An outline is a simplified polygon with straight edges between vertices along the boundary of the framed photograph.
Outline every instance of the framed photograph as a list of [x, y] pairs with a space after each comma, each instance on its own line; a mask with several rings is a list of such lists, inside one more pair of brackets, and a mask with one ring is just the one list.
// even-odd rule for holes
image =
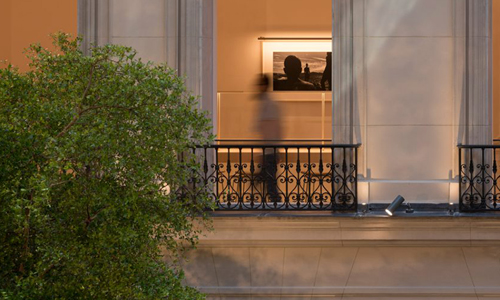
[[273, 91], [306, 91], [331, 90], [332, 66], [331, 61], [331, 52], [273, 52]]
[[331, 42], [273, 42], [269, 42], [270, 45], [264, 45], [263, 58], [263, 73], [272, 74], [273, 80], [272, 91], [331, 91], [332, 81], [332, 63]]

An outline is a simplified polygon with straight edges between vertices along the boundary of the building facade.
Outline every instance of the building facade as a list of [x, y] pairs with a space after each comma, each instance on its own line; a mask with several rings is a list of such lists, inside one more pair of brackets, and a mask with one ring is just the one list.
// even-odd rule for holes
[[[486, 208], [487, 192], [475, 190], [492, 187], [482, 172], [496, 155], [494, 149], [459, 149], [457, 145], [491, 145], [496, 123], [494, 119], [492, 31], [495, 1], [481, 0], [292, 0], [202, 0], [152, 0], [147, 2], [111, 1], [80, 1], [79, 6], [79, 28], [90, 44], [120, 43], [135, 47], [145, 59], [167, 63], [186, 76], [188, 89], [200, 96], [200, 106], [210, 112], [220, 143], [205, 156], [208, 168], [205, 184], [211, 184], [219, 210], [214, 213], [214, 230], [201, 237], [199, 247], [188, 254], [184, 266], [188, 283], [198, 287], [212, 299], [384, 299], [389, 298], [478, 299], [500, 297], [496, 278], [500, 271], [500, 250], [497, 243], [499, 223], [493, 212], [466, 212], [467, 208]], [[257, 73], [277, 73], [275, 59], [282, 53], [305, 52], [332, 53], [332, 90], [274, 92], [270, 94], [281, 107], [283, 134], [287, 142], [271, 149], [286, 155], [278, 203], [272, 203], [258, 174], [265, 162], [258, 163], [265, 151], [262, 144], [252, 144], [258, 137], [252, 127], [256, 118], [254, 78]], [[391, 219], [381, 210], [399, 194], [414, 206], [414, 213], [399, 211]], [[305, 141], [321, 141], [321, 147], [297, 147]], [[349, 145], [354, 148], [334, 148], [330, 145]], [[298, 165], [306, 169], [293, 171]]]
[[[211, 299], [500, 299], [498, 279], [500, 272], [500, 222], [496, 211], [498, 195], [495, 138], [500, 137], [499, 104], [500, 0], [92, 0], [79, 0], [78, 5], [78, 32], [83, 35], [85, 50], [92, 44], [116, 43], [135, 47], [143, 59], [168, 64], [184, 76], [189, 90], [200, 97], [200, 108], [208, 111], [220, 141], [214, 147], [200, 151], [207, 166], [202, 184], [208, 187], [218, 205], [213, 220], [214, 229], [201, 236], [197, 249], [189, 252], [183, 265], [187, 275], [186, 283], [197, 287]], [[312, 75], [323, 68], [328, 51], [332, 59], [331, 87], [314, 91], [274, 91], [270, 94], [281, 107], [284, 142], [276, 144], [259, 141], [254, 129], [256, 104], [255, 75], [261, 73], [281, 73], [279, 61], [283, 55], [311, 56]], [[278, 179], [279, 201], [273, 202], [266, 193], [266, 179], [260, 178], [266, 148], [282, 155]], [[383, 210], [399, 194], [412, 204], [413, 211], [398, 210], [389, 218]], [[314, 70], [314, 59], [324, 64]]]

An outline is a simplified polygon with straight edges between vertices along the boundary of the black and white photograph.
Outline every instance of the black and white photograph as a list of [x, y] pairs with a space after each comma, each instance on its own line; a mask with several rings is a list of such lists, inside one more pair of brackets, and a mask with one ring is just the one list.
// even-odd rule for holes
[[273, 52], [273, 91], [311, 91], [326, 90], [331, 91], [331, 76], [332, 72], [331, 57], [331, 52]]

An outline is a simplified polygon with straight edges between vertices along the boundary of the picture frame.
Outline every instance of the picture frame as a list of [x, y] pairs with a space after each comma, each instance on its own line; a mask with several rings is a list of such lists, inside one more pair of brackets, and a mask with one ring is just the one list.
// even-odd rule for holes
[[290, 42], [263, 42], [263, 61], [262, 72], [273, 76], [272, 91], [305, 91], [309, 92], [320, 91], [331, 91], [331, 53], [332, 45], [330, 41], [316, 41]]

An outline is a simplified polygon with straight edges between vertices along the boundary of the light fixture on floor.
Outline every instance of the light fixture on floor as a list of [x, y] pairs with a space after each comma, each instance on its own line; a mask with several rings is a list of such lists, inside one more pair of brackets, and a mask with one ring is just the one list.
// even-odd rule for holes
[[455, 207], [453, 202], [450, 202], [448, 208], [448, 213], [449, 215], [453, 215], [455, 212]]
[[[396, 211], [398, 207], [402, 205], [405, 200], [401, 195], [398, 195], [394, 200], [385, 210], [385, 211], [389, 216], [393, 216], [394, 212]], [[413, 210], [410, 204], [411, 203], [406, 203], [407, 207], [406, 213], [413, 213]]]

